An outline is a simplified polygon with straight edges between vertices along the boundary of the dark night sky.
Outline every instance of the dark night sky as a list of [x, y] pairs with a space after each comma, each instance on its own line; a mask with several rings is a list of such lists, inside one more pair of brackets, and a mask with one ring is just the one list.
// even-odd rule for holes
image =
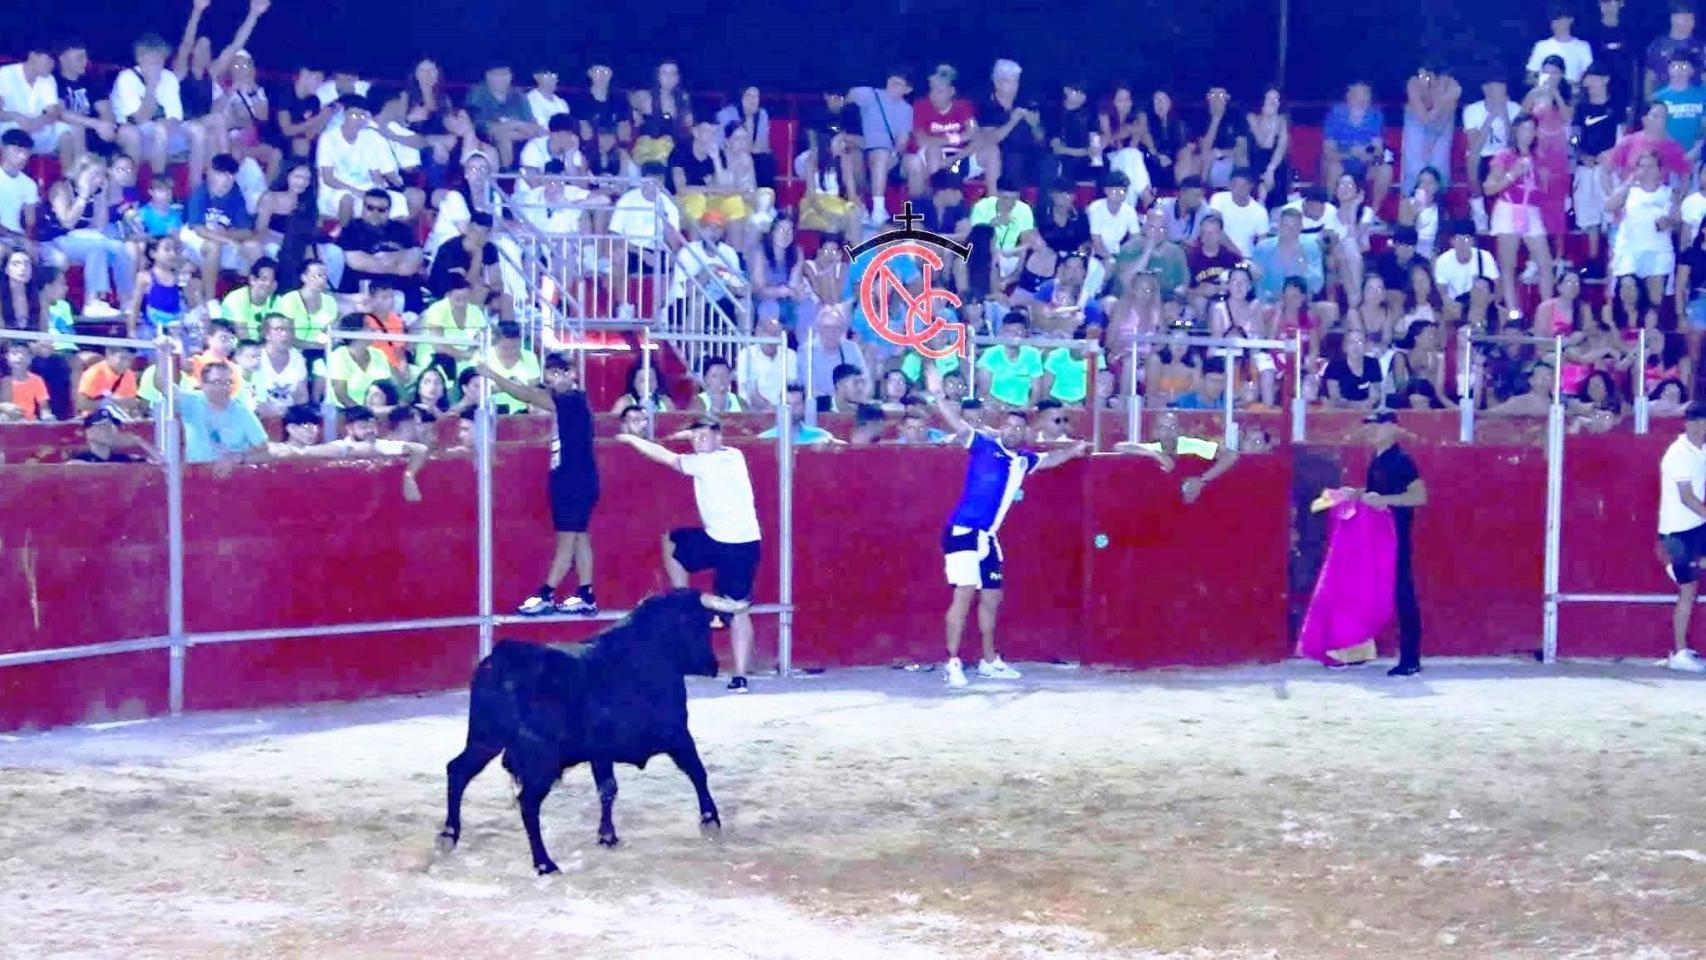
[[[417, 56], [432, 55], [456, 79], [472, 79], [494, 57], [526, 71], [539, 62], [557, 66], [566, 86], [579, 83], [585, 63], [596, 56], [616, 66], [618, 86], [635, 85], [662, 54], [680, 58], [690, 89], [723, 91], [744, 79], [774, 90], [813, 92], [825, 83], [879, 82], [889, 63], [927, 66], [945, 60], [960, 68], [962, 91], [980, 90], [993, 59], [1008, 55], [1025, 66], [1027, 87], [1079, 75], [1099, 91], [1115, 80], [1135, 81], [1141, 92], [1163, 82], [1194, 105], [1212, 79], [1246, 99], [1276, 75], [1280, 0], [1211, 0], [1199, 3], [1152, 0], [1011, 0], [998, 4], [953, 0], [869, 0], [856, 6], [874, 13], [847, 19], [845, 0], [815, 0], [730, 7], [689, 0], [567, 5], [524, 0], [381, 2], [377, 0], [276, 0], [251, 46], [264, 70], [291, 70], [306, 50], [315, 66], [351, 63], [368, 79], [399, 79]], [[1425, 57], [1451, 65], [1466, 79], [1500, 68], [1517, 80], [1528, 47], [1546, 33], [1544, 0], [1495, 0], [1489, 3], [1394, 4], [1352, 0], [1292, 0], [1290, 59], [1285, 88], [1292, 100], [1334, 99], [1354, 74], [1370, 78], [1381, 100], [1402, 100], [1402, 81]], [[17, 5], [7, 48], [29, 38], [82, 35], [97, 60], [121, 61], [134, 35], [152, 29], [175, 43], [188, 7], [151, 3], [108, 5], [94, 31], [87, 8], [72, 4]], [[204, 29], [221, 45], [242, 15], [243, 0], [215, 0]], [[1627, 12], [1644, 42], [1666, 22], [1656, 0], [1636, 0]], [[1583, 16], [1596, 9], [1583, 0]]]

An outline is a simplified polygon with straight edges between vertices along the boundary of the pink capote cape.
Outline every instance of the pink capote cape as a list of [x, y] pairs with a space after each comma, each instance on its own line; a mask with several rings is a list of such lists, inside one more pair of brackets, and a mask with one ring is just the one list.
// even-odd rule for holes
[[[1350, 491], [1329, 490], [1311, 508], [1330, 510], [1329, 547], [1299, 635], [1296, 654], [1329, 665], [1373, 659], [1372, 640], [1392, 619], [1395, 611], [1396, 531], [1391, 511], [1374, 509], [1354, 499]], [[1338, 658], [1331, 654], [1367, 644], [1366, 650]]]

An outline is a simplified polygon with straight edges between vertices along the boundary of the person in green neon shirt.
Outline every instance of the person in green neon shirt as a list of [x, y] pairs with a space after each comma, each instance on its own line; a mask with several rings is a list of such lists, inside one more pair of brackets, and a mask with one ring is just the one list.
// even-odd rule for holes
[[1172, 472], [1177, 459], [1188, 456], [1210, 461], [1212, 465], [1201, 475], [1188, 478], [1182, 482], [1182, 494], [1185, 504], [1194, 503], [1208, 484], [1230, 470], [1237, 462], [1238, 452], [1230, 446], [1199, 438], [1182, 435], [1176, 414], [1167, 411], [1159, 417], [1156, 424], [1157, 440], [1150, 442], [1123, 441], [1114, 445], [1115, 452], [1133, 453], [1151, 458], [1161, 465], [1164, 472]]

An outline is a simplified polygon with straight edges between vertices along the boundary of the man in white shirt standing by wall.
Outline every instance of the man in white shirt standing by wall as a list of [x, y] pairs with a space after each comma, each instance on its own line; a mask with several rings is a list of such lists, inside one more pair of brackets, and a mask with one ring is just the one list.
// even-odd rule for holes
[[1688, 647], [1688, 631], [1698, 589], [1701, 559], [1706, 558], [1706, 455], [1706, 403], [1696, 401], [1687, 408], [1683, 433], [1669, 446], [1660, 463], [1661, 485], [1658, 521], [1658, 554], [1669, 576], [1678, 584], [1679, 595], [1673, 616], [1674, 650], [1663, 663], [1674, 671], [1706, 672], [1706, 664]]
[[1549, 15], [1551, 35], [1534, 45], [1526, 65], [1527, 77], [1531, 83], [1538, 77], [1545, 60], [1551, 56], [1558, 56], [1565, 62], [1565, 79], [1572, 85], [1579, 84], [1586, 70], [1593, 60], [1592, 49], [1587, 41], [1574, 37], [1571, 32], [1575, 14], [1569, 3], [1554, 2]]
[[205, 156], [205, 129], [196, 124], [185, 124], [178, 77], [165, 65], [172, 48], [158, 35], [150, 33], [138, 38], [134, 47], [136, 65], [120, 72], [115, 79], [109, 100], [114, 119], [121, 125], [117, 135], [120, 145], [134, 161], [148, 164], [154, 172], [164, 172], [172, 155], [191, 150], [197, 156]]
[[653, 460], [692, 478], [696, 503], [703, 526], [675, 529], [664, 536], [664, 566], [673, 587], [686, 588], [691, 572], [710, 569], [715, 571], [715, 595], [702, 596], [706, 608], [729, 615], [735, 670], [727, 689], [739, 693], [748, 693], [747, 675], [753, 643], [753, 628], [749, 611], [760, 553], [761, 535], [747, 463], [741, 451], [723, 446], [720, 421], [707, 414], [694, 420], [687, 432], [694, 452], [681, 455], [636, 435], [621, 434], [614, 438]]
[[0, 134], [12, 129], [20, 129], [31, 135], [35, 155], [50, 155], [56, 152], [67, 125], [59, 121], [60, 108], [58, 87], [53, 75], [55, 59], [48, 50], [32, 48], [21, 62], [0, 67]]

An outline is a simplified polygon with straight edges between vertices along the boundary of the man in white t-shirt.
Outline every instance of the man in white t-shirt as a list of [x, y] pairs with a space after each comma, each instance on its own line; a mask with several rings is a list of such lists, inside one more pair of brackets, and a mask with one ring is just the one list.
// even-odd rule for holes
[[57, 84], [53, 75], [55, 59], [46, 49], [30, 49], [23, 61], [0, 67], [0, 133], [13, 129], [20, 129], [31, 135], [35, 154], [51, 155], [57, 151], [60, 139], [68, 126], [58, 120], [61, 109]]
[[37, 183], [25, 172], [34, 145], [29, 134], [21, 130], [12, 130], [0, 135], [0, 255], [17, 248], [31, 249], [41, 197]]
[[1688, 631], [1697, 593], [1702, 559], [1706, 557], [1706, 441], [1706, 404], [1698, 401], [1686, 408], [1684, 430], [1663, 454], [1660, 466], [1661, 484], [1658, 523], [1658, 555], [1668, 574], [1678, 585], [1679, 594], [1673, 617], [1674, 650], [1664, 662], [1670, 669], [1687, 672], [1706, 672], [1706, 663], [1688, 647]]
[[556, 71], [548, 68], [542, 68], [535, 71], [533, 75], [535, 85], [526, 95], [526, 100], [534, 122], [538, 126], [548, 128], [552, 119], [559, 115], [569, 115], [570, 108], [566, 101], [557, 93], [558, 75]]
[[[740, 350], [735, 360], [735, 376], [738, 396], [747, 408], [756, 412], [772, 410], [782, 402], [786, 385], [798, 379], [798, 359], [795, 350], [782, 345], [767, 343], [763, 344], [749, 344]], [[759, 337], [776, 338], [783, 333], [778, 300], [763, 300], [758, 303], [754, 334]]]
[[539, 173], [553, 159], [560, 161], [571, 176], [585, 176], [585, 160], [580, 148], [580, 139], [577, 124], [566, 112], [552, 117], [547, 123], [548, 134], [531, 139], [522, 148], [518, 162], [524, 172]]
[[705, 606], [717, 612], [731, 614], [731, 645], [736, 668], [727, 688], [740, 694], [748, 691], [747, 675], [753, 643], [753, 628], [749, 611], [759, 559], [761, 535], [747, 462], [739, 450], [722, 446], [721, 422], [709, 414], [695, 419], [689, 428], [671, 439], [689, 438], [694, 452], [682, 455], [635, 435], [619, 434], [616, 438], [642, 454], [693, 479], [695, 500], [703, 526], [670, 530], [663, 542], [664, 566], [674, 588], [687, 588], [691, 572], [714, 569], [716, 597], [705, 597]]
[[1094, 255], [1108, 268], [1129, 238], [1136, 236], [1141, 232], [1141, 223], [1133, 207], [1126, 202], [1129, 180], [1124, 173], [1115, 171], [1108, 173], [1103, 182], [1103, 197], [1089, 204], [1085, 211]]
[[1268, 211], [1264, 205], [1253, 197], [1254, 179], [1252, 171], [1247, 168], [1238, 168], [1232, 172], [1228, 190], [1216, 193], [1209, 203], [1210, 209], [1221, 214], [1225, 236], [1243, 256], [1249, 256], [1254, 249], [1256, 242], [1270, 231], [1271, 225]]
[[1465, 303], [1476, 278], [1485, 277], [1497, 288], [1500, 275], [1496, 260], [1490, 252], [1476, 248], [1473, 224], [1459, 222], [1453, 225], [1450, 247], [1435, 260], [1433, 273], [1435, 282], [1447, 304], [1447, 312]]
[[139, 163], [147, 163], [153, 171], [165, 171], [170, 157], [186, 150], [198, 157], [206, 157], [205, 130], [199, 124], [186, 124], [178, 77], [164, 65], [171, 49], [161, 37], [150, 33], [138, 39], [134, 47], [136, 65], [120, 72], [114, 80], [109, 102], [114, 119], [121, 125], [116, 138], [126, 153]]
[[341, 120], [323, 132], [316, 142], [315, 162], [319, 172], [318, 211], [322, 217], [336, 217], [340, 223], [347, 223], [355, 217], [359, 203], [368, 190], [385, 189], [391, 196], [391, 219], [407, 219], [409, 215], [408, 199], [402, 191], [397, 160], [383, 136], [372, 125], [372, 114], [368, 100], [352, 94], [339, 100], [342, 111]]
[[1565, 63], [1565, 79], [1572, 84], [1578, 84], [1593, 58], [1590, 43], [1571, 35], [1574, 17], [1574, 12], [1569, 4], [1555, 4], [1550, 15], [1551, 36], [1534, 44], [1525, 69], [1529, 82], [1533, 83], [1540, 73], [1544, 61], [1550, 56], [1559, 56]]
[[1506, 80], [1495, 75], [1482, 82], [1483, 99], [1470, 104], [1462, 110], [1462, 125], [1466, 135], [1466, 167], [1471, 173], [1471, 207], [1476, 230], [1487, 233], [1488, 221], [1485, 200], [1481, 187], [1488, 178], [1492, 159], [1507, 146], [1511, 122], [1520, 112], [1520, 105], [1510, 100]]

